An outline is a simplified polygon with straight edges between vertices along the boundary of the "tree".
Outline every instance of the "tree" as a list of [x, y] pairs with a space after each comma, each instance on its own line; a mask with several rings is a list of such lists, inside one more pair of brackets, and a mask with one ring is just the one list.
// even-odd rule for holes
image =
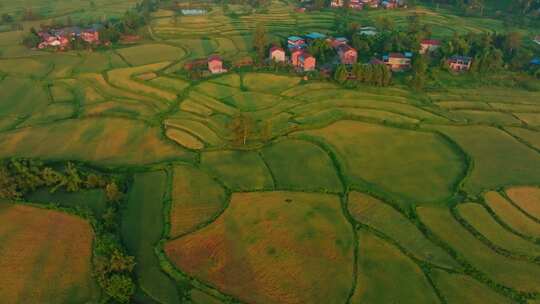
[[413, 62], [412, 69], [413, 76], [411, 83], [412, 86], [415, 91], [419, 91], [423, 90], [424, 87], [426, 82], [426, 75], [427, 69], [428, 67], [426, 58], [423, 56], [417, 56]]
[[243, 113], [234, 116], [229, 126], [233, 135], [233, 143], [237, 145], [246, 145], [247, 141], [249, 137], [253, 131], [254, 125], [253, 119], [249, 116], [248, 116]]
[[69, 161], [65, 170], [65, 186], [67, 191], [70, 192], [76, 192], [80, 190], [83, 183], [83, 181], [79, 174], [77, 169], [75, 165], [70, 162]]
[[107, 200], [112, 203], [118, 203], [122, 199], [123, 195], [121, 191], [119, 189], [117, 185], [113, 180], [112, 182], [108, 183], [105, 189], [105, 192]]
[[111, 257], [110, 258], [110, 271], [113, 272], [129, 272], [133, 271], [135, 264], [135, 260], [133, 256], [130, 256], [126, 255], [116, 248], [112, 253]]
[[390, 18], [386, 16], [381, 16], [376, 19], [376, 26], [381, 29], [385, 31], [391, 31], [393, 30], [395, 26], [394, 21]]
[[332, 48], [325, 39], [315, 39], [308, 47], [308, 51], [316, 58], [319, 63], [319, 64], [324, 63], [334, 54], [334, 50]]
[[128, 303], [131, 297], [135, 291], [135, 285], [130, 277], [126, 275], [115, 274], [108, 278], [107, 277], [106, 283], [104, 287], [106, 293], [112, 298], [117, 301], [121, 303]]
[[30, 48], [34, 48], [38, 46], [38, 45], [41, 41], [41, 39], [38, 34], [35, 28], [31, 28], [30, 32], [23, 38], [23, 43], [26, 47]]
[[513, 31], [514, 32], [509, 32], [505, 35], [504, 40], [503, 47], [505, 51], [507, 54], [511, 54], [521, 46], [522, 41], [522, 37], [521, 33]]
[[254, 47], [257, 52], [257, 55], [260, 62], [264, 60], [266, 50], [267, 42], [267, 34], [265, 26], [261, 23], [257, 23], [253, 36], [254, 41], [253, 42]]
[[14, 20], [13, 16], [7, 13], [3, 13], [1, 19], [3, 21], [1, 22], [5, 24], [13, 22]]
[[346, 69], [345, 65], [339, 65], [336, 70], [334, 74], [334, 80], [340, 84], [344, 84], [347, 80], [348, 74], [347, 67]]

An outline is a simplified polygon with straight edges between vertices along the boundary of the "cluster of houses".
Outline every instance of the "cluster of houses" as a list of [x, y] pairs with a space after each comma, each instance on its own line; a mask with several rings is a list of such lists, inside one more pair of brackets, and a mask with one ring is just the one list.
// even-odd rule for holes
[[55, 48], [60, 50], [64, 50], [69, 47], [71, 42], [76, 39], [80, 39], [85, 42], [89, 44], [99, 44], [99, 31], [101, 26], [96, 24], [89, 28], [72, 27], [68, 27], [57, 29], [51, 29], [45, 30], [38, 32], [38, 36], [39, 36], [41, 40], [37, 47], [40, 49], [51, 48]]
[[[400, 7], [406, 7], [406, 4], [404, 0], [348, 0], [348, 8], [360, 10], [366, 7], [377, 8], [381, 7], [387, 9], [392, 9]], [[345, 0], [332, 0], [330, 4], [331, 7], [336, 8], [344, 7], [346, 2]]]
[[[349, 45], [348, 39], [343, 37], [329, 37], [320, 33], [315, 32], [301, 36], [290, 36], [287, 40], [287, 47], [273, 46], [269, 49], [268, 61], [280, 64], [289, 64], [294, 67], [297, 71], [304, 72], [313, 71], [317, 69], [317, 59], [308, 51], [308, 47], [314, 40], [325, 40], [335, 51], [337, 56], [332, 64], [338, 64], [351, 65], [357, 63], [358, 59], [358, 53], [356, 49]], [[381, 59], [371, 59], [370, 64], [384, 64], [392, 71], [396, 72], [405, 71], [411, 68], [412, 64], [413, 52], [404, 52], [402, 53], [394, 52], [383, 55]], [[220, 74], [228, 71], [224, 67], [222, 58], [216, 55], [212, 55], [207, 59], [197, 60], [189, 62], [185, 65], [185, 70], [192, 70], [198, 67], [206, 67], [211, 74]], [[464, 72], [470, 70], [473, 61], [472, 57], [458, 55], [454, 55], [447, 59], [447, 64], [448, 68], [456, 72]], [[435, 51], [441, 47], [441, 41], [433, 39], [421, 40], [419, 54], [427, 54]], [[372, 27], [361, 27], [358, 32], [367, 35], [377, 35], [376, 29]], [[248, 66], [253, 64], [252, 60], [248, 58], [248, 60], [242, 60], [234, 64], [236, 67]], [[534, 66], [540, 66], [540, 58], [535, 58], [529, 63]], [[324, 71], [332, 68], [324, 67], [319, 70]], [[536, 39], [540, 45], [540, 36], [536, 37]]]
[[285, 49], [278, 46], [273, 46], [269, 51], [269, 60], [278, 63], [289, 63], [298, 70], [306, 72], [316, 70], [316, 59], [307, 49], [308, 45], [315, 40], [320, 39], [325, 40], [337, 53], [340, 63], [349, 65], [357, 62], [358, 56], [357, 51], [348, 44], [348, 40], [344, 37], [332, 38], [320, 33], [313, 32], [302, 37], [298, 36], [290, 36], [287, 40], [287, 49], [290, 55], [289, 59], [287, 58]]

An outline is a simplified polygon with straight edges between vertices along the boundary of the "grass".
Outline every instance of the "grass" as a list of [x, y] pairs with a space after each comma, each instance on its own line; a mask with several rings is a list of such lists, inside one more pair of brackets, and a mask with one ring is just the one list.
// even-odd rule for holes
[[104, 191], [100, 189], [90, 190], [86, 190], [72, 193], [59, 190], [52, 194], [48, 188], [40, 188], [26, 197], [27, 200], [35, 203], [52, 204], [57, 204], [63, 207], [70, 208], [83, 208], [91, 211], [99, 219], [107, 207], [107, 203]]
[[530, 215], [540, 220], [540, 188], [536, 187], [531, 187], [523, 186], [521, 187], [514, 187], [506, 189], [505, 191], [509, 198], [519, 207]]
[[527, 292], [538, 292], [540, 289], [540, 266], [534, 264], [505, 257], [494, 252], [471, 234], [453, 218], [449, 210], [443, 208], [433, 207], [419, 207], [417, 210], [421, 220], [436, 236], [440, 238], [455, 250], [477, 269], [484, 273], [491, 279], [499, 283], [517, 290]]
[[185, 166], [177, 166], [174, 170], [174, 176], [172, 192], [172, 205], [170, 218], [171, 226], [170, 236], [175, 237], [187, 233], [210, 220], [222, 210], [225, 204], [227, 196], [224, 189], [206, 173], [193, 167]]
[[497, 192], [492, 191], [486, 193], [484, 197], [488, 205], [495, 213], [499, 217], [507, 224], [511, 227], [519, 232], [532, 237], [540, 238], [540, 223], [536, 222], [529, 218], [515, 207]]
[[464, 182], [464, 190], [472, 194], [478, 194], [484, 189], [492, 189], [510, 184], [540, 184], [540, 170], [535, 166], [530, 165], [540, 163], [540, 154], [524, 145], [499, 129], [483, 126], [468, 126], [464, 127], [448, 126], [436, 128], [456, 142], [474, 161], [474, 166], [471, 173]]
[[[193, 155], [186, 150], [163, 141], [159, 138], [159, 130], [136, 121], [118, 118], [93, 118], [87, 119], [67, 120], [55, 123], [19, 129], [2, 133], [0, 143], [4, 148], [0, 152], [1, 158], [14, 156], [53, 159], [62, 159], [83, 160], [103, 164], [142, 164], [173, 159], [191, 159]], [[44, 140], [46, 138], [46, 144], [36, 145]]]
[[160, 262], [153, 249], [162, 237], [164, 226], [164, 196], [167, 186], [167, 177], [164, 171], [155, 171], [135, 174], [133, 184], [128, 197], [128, 204], [122, 212], [122, 220], [121, 225], [122, 239], [129, 253], [135, 256], [136, 265], [134, 271], [140, 288], [153, 299], [165, 304], [179, 303], [180, 299], [174, 283], [160, 268]]
[[162, 63], [151, 64], [137, 67], [116, 69], [108, 71], [108, 78], [111, 84], [139, 94], [147, 95], [149, 97], [162, 99], [169, 102], [176, 100], [176, 94], [149, 86], [131, 79], [134, 75], [157, 71], [168, 66], [171, 62], [160, 62]]
[[360, 229], [358, 233], [359, 242], [358, 257], [358, 266], [356, 288], [350, 302], [355, 303], [436, 303], [438, 300], [422, 271], [416, 264], [396, 248], [375, 236]]
[[153, 79], [149, 81], [149, 84], [157, 87], [175, 92], [180, 92], [187, 88], [190, 85], [189, 82], [176, 78], [167, 77], [161, 76], [163, 77], [158, 77]]
[[452, 268], [456, 268], [457, 264], [448, 254], [425, 237], [416, 226], [403, 215], [390, 206], [371, 196], [358, 192], [349, 192], [348, 209], [354, 220], [369, 226], [383, 233], [388, 237], [413, 254], [417, 258], [443, 267]]
[[332, 192], [334, 193], [343, 191], [343, 187], [339, 178], [335, 167], [327, 153], [319, 147], [309, 142], [297, 140], [285, 140], [273, 144], [265, 148], [261, 151], [263, 157], [273, 175], [277, 189], [286, 190], [302, 190], [322, 192]]
[[342, 165], [351, 185], [356, 186], [364, 186], [367, 182], [395, 198], [403, 198], [420, 203], [437, 202], [443, 201], [452, 195], [455, 184], [462, 174], [464, 169], [464, 164], [461, 156], [441, 137], [432, 133], [412, 131], [353, 121], [340, 121], [322, 129], [300, 133], [323, 139], [335, 149], [338, 158]]
[[539, 150], [540, 150], [540, 132], [538, 132], [530, 130], [523, 128], [507, 128], [504, 130], [506, 130], [512, 134], [512, 135], [517, 137], [524, 141], [535, 148]]
[[255, 192], [251, 193], [234, 194], [229, 206], [219, 218], [211, 224], [194, 233], [168, 243], [165, 249], [170, 259], [181, 269], [194, 277], [238, 298], [241, 302], [274, 303], [341, 303], [346, 301], [352, 283], [353, 241], [351, 229], [342, 214], [338, 197], [329, 195], [291, 192]]
[[99, 301], [101, 294], [91, 274], [91, 265], [93, 233], [89, 223], [77, 217], [56, 211], [46, 210], [28, 206], [16, 205], [3, 201], [0, 205], [0, 248], [2, 252], [0, 259], [0, 279], [3, 283], [0, 289], [0, 297], [4, 303], [57, 303]]
[[503, 228], [499, 223], [494, 220], [482, 205], [473, 203], [459, 204], [457, 208], [460, 215], [480, 233], [497, 246], [518, 254], [535, 257], [540, 255], [540, 246], [536, 245], [521, 238]]
[[180, 129], [172, 128], [167, 128], [165, 135], [170, 139], [182, 146], [188, 149], [195, 150], [200, 150], [204, 148], [205, 144], [198, 138], [194, 136], [190, 133]]
[[3, 115], [16, 115], [20, 116], [29, 115], [34, 112], [38, 112], [46, 108], [51, 101], [47, 93], [47, 90], [42, 82], [24, 78], [8, 77], [0, 82], [0, 84], [4, 89], [0, 91], [0, 112]]
[[146, 65], [148, 64], [167, 61], [174, 61], [179, 60], [186, 55], [185, 51], [181, 48], [175, 47], [165, 44], [145, 44], [132, 47], [124, 48], [118, 50], [118, 53], [130, 64], [134, 66]]
[[474, 304], [490, 303], [497, 304], [508, 304], [512, 301], [506, 298], [492, 290], [488, 287], [473, 279], [467, 276], [459, 274], [451, 274], [441, 270], [432, 270], [432, 276], [436, 285], [440, 289], [443, 296], [449, 304], [469, 303]]
[[279, 93], [287, 89], [296, 86], [300, 82], [300, 78], [296, 77], [276, 75], [272, 74], [256, 73], [246, 73], [243, 79], [243, 83], [246, 88], [250, 90], [271, 93]]
[[234, 191], [252, 191], [274, 188], [272, 176], [270, 172], [261, 158], [258, 153], [251, 151], [214, 151], [212, 152], [205, 152], [201, 154], [201, 165], [205, 170], [210, 172], [220, 180], [228, 188]]
[[35, 59], [10, 59], [6, 60], [0, 60], [0, 71], [5, 73], [9, 75], [21, 77], [42, 77], [46, 75], [50, 68], [48, 64], [39, 60]]

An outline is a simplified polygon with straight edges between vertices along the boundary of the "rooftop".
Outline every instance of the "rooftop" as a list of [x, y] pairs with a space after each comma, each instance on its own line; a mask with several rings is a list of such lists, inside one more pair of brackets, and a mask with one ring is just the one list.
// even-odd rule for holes
[[306, 35], [306, 37], [310, 39], [323, 39], [327, 36], [324, 34], [316, 32], [313, 32]]

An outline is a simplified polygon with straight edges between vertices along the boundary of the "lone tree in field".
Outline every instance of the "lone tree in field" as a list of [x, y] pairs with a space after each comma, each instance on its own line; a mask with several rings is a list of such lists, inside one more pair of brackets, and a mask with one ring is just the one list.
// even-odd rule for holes
[[254, 123], [252, 118], [242, 113], [236, 116], [231, 120], [230, 128], [233, 134], [233, 143], [236, 145], [246, 145], [247, 141], [249, 137], [252, 133], [254, 128]]
[[261, 23], [257, 23], [253, 36], [253, 43], [254, 47], [257, 52], [257, 57], [261, 63], [264, 59], [267, 42], [267, 33], [265, 28], [263, 24]]

